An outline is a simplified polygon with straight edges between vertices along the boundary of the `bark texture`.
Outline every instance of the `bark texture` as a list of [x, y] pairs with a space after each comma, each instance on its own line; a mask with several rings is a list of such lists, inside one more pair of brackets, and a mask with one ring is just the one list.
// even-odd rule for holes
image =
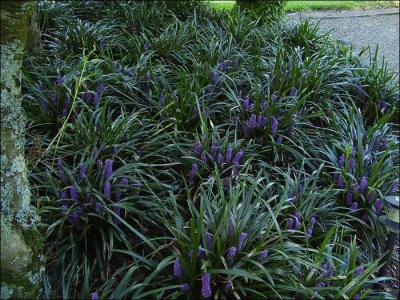
[[[1, 1], [1, 115], [1, 270], [1, 299], [14, 298], [36, 298], [40, 293], [41, 279], [44, 269], [40, 251], [42, 243], [41, 235], [36, 228], [39, 218], [35, 210], [30, 204], [30, 192], [26, 166], [24, 158], [24, 140], [25, 122], [21, 104], [21, 69], [24, 52], [26, 48], [32, 20], [37, 2], [25, 1]], [[37, 38], [29, 38], [29, 40], [37, 41]]]

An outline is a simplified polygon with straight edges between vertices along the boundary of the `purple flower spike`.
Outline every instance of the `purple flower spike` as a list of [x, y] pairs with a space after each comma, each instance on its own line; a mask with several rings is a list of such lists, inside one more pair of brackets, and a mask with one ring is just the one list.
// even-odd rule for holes
[[67, 192], [64, 190], [63, 189], [60, 193], [60, 199], [63, 200], [64, 200], [68, 198]]
[[122, 186], [127, 187], [129, 184], [129, 182], [127, 178], [125, 177], [123, 178], [122, 178], [120, 183], [121, 185]]
[[104, 196], [106, 199], [110, 199], [111, 197], [111, 185], [109, 181], [107, 180], [104, 187]]
[[260, 106], [261, 110], [265, 110], [267, 107], [267, 102], [266, 101], [262, 101]]
[[213, 143], [212, 144], [210, 149], [210, 153], [213, 159], [216, 159], [217, 158], [218, 146], [217, 144]]
[[340, 168], [343, 168], [345, 160], [345, 156], [343, 153], [340, 158], [338, 163]]
[[228, 237], [231, 237], [229, 238], [233, 237], [234, 231], [234, 226], [232, 222], [230, 220], [228, 227]]
[[315, 217], [311, 217], [310, 220], [310, 224], [313, 226], [316, 222], [316, 218]]
[[226, 151], [226, 162], [229, 163], [230, 163], [230, 162], [232, 158], [232, 154], [233, 152], [232, 147], [228, 147]]
[[352, 211], [354, 211], [358, 209], [358, 202], [353, 202], [351, 208]]
[[81, 165], [80, 168], [80, 178], [81, 180], [85, 179], [85, 178], [87, 174], [87, 168], [88, 170], [87, 163], [86, 165], [85, 163]]
[[182, 267], [179, 259], [178, 256], [175, 260], [173, 267], [173, 275], [177, 277], [179, 277], [183, 274], [182, 269]]
[[213, 240], [213, 236], [209, 233], [207, 231], [206, 236], [206, 244], [209, 249], [212, 247]]
[[308, 228], [307, 231], [307, 236], [310, 237], [312, 236], [313, 231], [313, 227], [312, 226]]
[[52, 97], [51, 95], [51, 100], [54, 107], [58, 106], [57, 105], [57, 98], [54, 94]]
[[400, 181], [398, 180], [396, 180], [393, 184], [391, 190], [392, 193], [394, 193], [398, 191], [399, 189]]
[[235, 164], [239, 164], [244, 154], [244, 152], [241, 148], [236, 154], [233, 160], [234, 165]]
[[101, 39], [99, 43], [99, 47], [100, 49], [104, 49], [105, 45], [105, 40], [103, 39]]
[[198, 255], [199, 259], [200, 258], [204, 257], [205, 253], [205, 252], [199, 245], [198, 250], [197, 254], [198, 252], [197, 256]]
[[165, 104], [165, 95], [162, 90], [159, 95], [159, 101], [162, 106], [166, 105]]
[[96, 163], [98, 170], [101, 170], [103, 167], [103, 161], [100, 159], [99, 158], [96, 162]]
[[64, 76], [57, 76], [56, 80], [55, 81], [56, 84], [60, 86], [64, 84], [65, 79]]
[[60, 168], [62, 168], [63, 162], [64, 161], [60, 158], [58, 158], [57, 161], [57, 166]]
[[[114, 213], [118, 216], [120, 217], [121, 215], [121, 207], [117, 206], [116, 205], [113, 209]], [[118, 219], [120, 218], [114, 217], [114, 221], [116, 224], [120, 224], [122, 222]]]
[[293, 230], [294, 228], [294, 222], [293, 218], [289, 218], [287, 221], [287, 226], [288, 230]]
[[248, 234], [244, 232], [240, 234], [239, 239], [238, 246], [238, 250], [241, 251], [243, 244], [245, 241], [248, 235]]
[[350, 158], [348, 163], [349, 169], [350, 171], [354, 170], [355, 166], [355, 162], [354, 159], [351, 158], [351, 160]]
[[322, 282], [318, 282], [315, 287], [320, 288], [321, 288], [325, 286], [325, 283], [321, 281]]
[[183, 283], [180, 289], [182, 292], [186, 292], [190, 290], [189, 284], [187, 283]]
[[276, 141], [276, 142], [278, 145], [282, 144], [283, 138], [283, 136], [281, 135], [279, 135]]
[[96, 291], [92, 293], [91, 296], [91, 300], [98, 300], [99, 299], [99, 295], [97, 291]]
[[363, 266], [359, 266], [354, 272], [354, 274], [356, 277], [361, 275], [364, 271], [364, 270]]
[[339, 189], [340, 187], [341, 189], [345, 187], [345, 184], [342, 176], [340, 175], [338, 175], [337, 178], [336, 183]]
[[220, 165], [224, 164], [224, 156], [220, 153], [219, 152], [218, 158], [218, 162]]
[[63, 103], [64, 108], [68, 111], [71, 105], [71, 99], [68, 98], [64, 100], [64, 105]]
[[193, 185], [195, 178], [198, 172], [198, 167], [197, 163], [192, 163], [192, 165], [191, 172], [190, 170], [188, 177], [189, 175], [189, 181], [190, 185]]
[[229, 280], [226, 284], [226, 289], [231, 290], [233, 290], [233, 285], [231, 280]]
[[375, 206], [375, 210], [377, 215], [380, 215], [381, 211], [382, 211], [383, 205], [382, 201], [379, 199], [377, 199], [374, 205]]
[[368, 220], [368, 214], [366, 213], [365, 212], [362, 216], [362, 220], [365, 222], [369, 221]]
[[200, 156], [202, 152], [202, 147], [200, 142], [197, 142], [194, 147], [193, 150], [193, 151], [196, 155]]
[[249, 128], [251, 128], [251, 129], [256, 127], [257, 123], [257, 118], [255, 114], [252, 114], [249, 118], [249, 119], [247, 123]]
[[301, 225], [300, 220], [300, 213], [298, 212], [297, 211], [294, 218], [295, 222], [294, 229], [298, 230], [299, 229]]
[[203, 151], [200, 158], [202, 162], [206, 163], [207, 161], [207, 156], [205, 152], [206, 151]]
[[204, 273], [201, 278], [202, 284], [202, 286], [201, 293], [204, 298], [209, 298], [212, 296], [211, 285], [211, 274], [209, 273]]
[[274, 117], [272, 117], [271, 122], [271, 134], [275, 135], [277, 131], [278, 126], [278, 122], [276, 118]]
[[67, 204], [66, 206], [65, 204], [61, 206], [61, 212], [65, 215], [66, 214], [68, 209]]
[[366, 190], [368, 186], [368, 182], [367, 177], [363, 176], [360, 181], [359, 187], [359, 191], [360, 193], [364, 193]]
[[357, 293], [353, 296], [352, 300], [359, 300], [360, 299], [360, 295], [361, 294]]
[[228, 249], [228, 253], [227, 256], [228, 260], [232, 260], [236, 254], [237, 250], [238, 249], [234, 246], [233, 246]]
[[103, 210], [103, 208], [104, 208], [102, 203], [100, 202], [96, 202], [95, 209], [96, 213], [101, 214], [102, 214]]
[[244, 100], [244, 107], [245, 111], [248, 111], [250, 108], [250, 101], [249, 96], [246, 96]]
[[71, 223], [75, 226], [78, 226], [79, 218], [78, 212], [75, 209], [74, 212], [73, 210], [69, 216], [69, 219]]
[[42, 112], [46, 112], [47, 110], [47, 103], [45, 99], [41, 99], [41, 108]]
[[261, 261], [265, 260], [268, 256], [269, 255], [269, 251], [265, 249], [266, 250], [262, 250], [259, 256], [259, 260]]
[[346, 194], [346, 205], [350, 207], [352, 205], [353, 201], [353, 193], [349, 191]]
[[70, 195], [71, 199], [73, 199], [75, 203], [78, 199], [78, 191], [76, 186], [75, 184], [71, 186], [70, 189]]
[[113, 172], [113, 160], [111, 159], [107, 159], [105, 162], [105, 178], [106, 180], [110, 179], [111, 176]]
[[211, 78], [214, 83], [218, 83], [217, 82], [219, 78], [219, 76], [217, 72], [216, 71], [212, 71]]
[[120, 202], [121, 201], [122, 193], [120, 191], [116, 191], [118, 192], [115, 192], [115, 198], [116, 202]]

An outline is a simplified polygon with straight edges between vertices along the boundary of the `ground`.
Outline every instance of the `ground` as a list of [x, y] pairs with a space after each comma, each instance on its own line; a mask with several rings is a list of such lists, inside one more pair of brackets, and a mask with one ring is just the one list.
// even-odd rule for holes
[[[370, 45], [373, 51], [377, 45], [379, 48], [378, 54], [381, 60], [385, 58], [388, 64], [395, 72], [399, 72], [399, 13], [398, 8], [388, 8], [384, 9], [378, 9], [359, 11], [336, 11], [308, 12], [288, 14], [288, 20], [296, 22], [310, 17], [315, 22], [319, 22], [321, 32], [328, 32], [332, 30], [331, 35], [333, 39], [341, 40], [346, 43], [350, 43], [354, 45], [356, 50], [361, 50], [362, 47]], [[363, 56], [366, 62], [369, 61], [367, 51]]]

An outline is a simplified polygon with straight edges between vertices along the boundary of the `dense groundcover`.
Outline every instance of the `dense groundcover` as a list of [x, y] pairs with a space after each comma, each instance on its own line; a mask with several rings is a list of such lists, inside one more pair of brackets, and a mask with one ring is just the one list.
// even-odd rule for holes
[[28, 121], [26, 148], [35, 203], [40, 210], [42, 227], [46, 234], [47, 271], [44, 297], [83, 298], [163, 298], [267, 299], [308, 298], [378, 299], [395, 297], [373, 288], [373, 283], [389, 279], [376, 276], [382, 260], [386, 230], [377, 217], [386, 211], [385, 196], [398, 193], [399, 159], [398, 113], [399, 102], [397, 78], [372, 56], [370, 65], [364, 66], [350, 48], [332, 42], [307, 23], [291, 26], [257, 20], [237, 11], [217, 12], [207, 7], [170, 12], [162, 3], [94, 2], [47, 2], [39, 2], [43, 45], [26, 56], [23, 83], [25, 109]]

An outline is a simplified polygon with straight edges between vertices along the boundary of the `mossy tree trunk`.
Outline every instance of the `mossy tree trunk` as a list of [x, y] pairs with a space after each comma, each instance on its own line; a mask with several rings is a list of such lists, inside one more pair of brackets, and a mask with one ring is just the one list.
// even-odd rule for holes
[[41, 289], [41, 279], [44, 269], [40, 253], [42, 242], [41, 235], [36, 228], [39, 218], [34, 208], [30, 204], [30, 192], [26, 166], [24, 158], [24, 138], [25, 124], [23, 112], [21, 106], [21, 69], [24, 52], [28, 45], [38, 41], [37, 37], [30, 36], [31, 31], [37, 33], [37, 27], [33, 26], [36, 6], [36, 2], [30, 1], [1, 1], [1, 151], [1, 278], [1, 299], [14, 298], [37, 298]]

